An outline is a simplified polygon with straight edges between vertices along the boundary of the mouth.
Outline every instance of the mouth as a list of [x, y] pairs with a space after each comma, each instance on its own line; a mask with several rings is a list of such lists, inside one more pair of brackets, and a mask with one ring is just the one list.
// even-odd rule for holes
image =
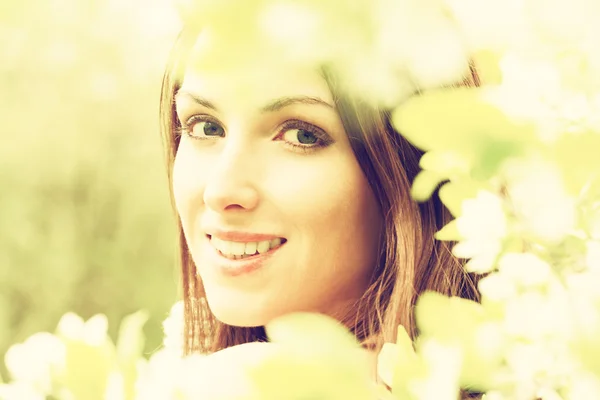
[[230, 260], [249, 260], [272, 252], [278, 249], [286, 243], [287, 239], [279, 237], [273, 238], [268, 240], [264, 240], [252, 242], [244, 242], [228, 241], [220, 239], [211, 235], [206, 235], [210, 243], [215, 249], [219, 255]]

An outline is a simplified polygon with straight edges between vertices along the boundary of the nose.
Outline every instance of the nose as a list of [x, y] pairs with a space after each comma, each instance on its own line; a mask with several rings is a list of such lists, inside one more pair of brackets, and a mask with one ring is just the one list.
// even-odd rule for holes
[[257, 161], [249, 150], [231, 143], [231, 146], [226, 145], [222, 151], [216, 158], [214, 168], [211, 168], [210, 177], [207, 181], [203, 195], [203, 199], [206, 206], [216, 212], [222, 212], [230, 210], [251, 210], [257, 207], [259, 200], [259, 194], [255, 185], [256, 180], [255, 167]]

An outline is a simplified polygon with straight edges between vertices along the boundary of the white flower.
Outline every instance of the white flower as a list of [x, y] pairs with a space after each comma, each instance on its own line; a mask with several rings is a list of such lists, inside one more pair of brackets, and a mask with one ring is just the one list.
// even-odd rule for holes
[[384, 343], [378, 356], [377, 365], [377, 371], [378, 375], [381, 379], [386, 385], [391, 387], [393, 383], [394, 368], [398, 361], [401, 354], [397, 344], [393, 343]]
[[248, 371], [273, 355], [282, 347], [274, 343], [252, 342], [227, 348], [207, 356], [194, 356], [185, 358], [180, 383], [180, 389], [187, 399], [243, 399], [250, 398], [255, 389]]
[[107, 341], [108, 320], [105, 314], [98, 314], [92, 317], [86, 322], [79, 316], [74, 313], [69, 312], [62, 317], [57, 327], [57, 334], [70, 340], [81, 341], [91, 346], [101, 346]]
[[505, 339], [501, 324], [498, 322], [485, 322], [476, 327], [474, 339], [474, 343], [479, 353], [478, 356], [483, 359], [490, 360], [497, 359], [504, 348]]
[[600, 380], [597, 375], [587, 372], [581, 372], [573, 375], [570, 379], [570, 384], [565, 392], [566, 396], [563, 399], [570, 400], [594, 400], [600, 398]]
[[498, 268], [501, 274], [516, 283], [523, 286], [539, 286], [547, 284], [551, 278], [552, 270], [551, 266], [534, 254], [528, 253], [507, 253], [502, 256], [498, 263]]
[[107, 381], [107, 385], [105, 391], [105, 400], [125, 400], [125, 378], [121, 372], [117, 371], [112, 371], [109, 375]]
[[412, 381], [409, 388], [416, 396], [420, 400], [455, 400], [459, 392], [459, 377], [462, 369], [463, 355], [459, 347], [444, 344], [434, 339], [430, 339], [421, 344], [420, 353], [428, 367], [428, 375], [425, 379]]
[[324, 25], [323, 16], [312, 9], [305, 4], [289, 2], [274, 2], [265, 6], [258, 17], [260, 26], [263, 30], [265, 35], [278, 44], [285, 47], [289, 52], [288, 57], [295, 57], [300, 60], [317, 56], [315, 53], [314, 45], [319, 39], [319, 34]]
[[[600, 53], [596, 56], [580, 51], [572, 51], [568, 53], [559, 48], [553, 48], [539, 43], [527, 49], [512, 48], [499, 56], [499, 66], [502, 76], [502, 83], [498, 86], [490, 87], [485, 90], [487, 99], [513, 118], [535, 124], [538, 137], [544, 142], [551, 143], [555, 141], [566, 132], [586, 132], [600, 128], [600, 119], [598, 112], [600, 106], [597, 93], [600, 83], [598, 76], [600, 69]], [[594, 56], [598, 60], [591, 60]]]
[[536, 239], [548, 244], [558, 243], [570, 232], [574, 229], [576, 222], [576, 204], [574, 198], [567, 193], [562, 179], [561, 172], [558, 167], [549, 162], [535, 159], [531, 159], [526, 161], [514, 162], [506, 165], [505, 170], [508, 181], [508, 195], [512, 204], [526, 234], [532, 235]]
[[496, 50], [501, 50], [527, 40], [529, 35], [529, 31], [523, 8], [523, 0], [444, 0], [454, 18], [458, 23], [471, 50], [489, 49]]
[[590, 240], [586, 242], [587, 251], [586, 252], [586, 264], [589, 269], [597, 273], [600, 273], [600, 241], [594, 240]]
[[181, 357], [170, 351], [162, 349], [151, 356], [148, 361], [141, 361], [138, 367], [138, 377], [135, 384], [135, 400], [169, 400], [178, 398], [177, 396], [179, 384], [179, 380], [183, 371], [183, 361]]
[[66, 349], [64, 344], [55, 336], [46, 332], [34, 334], [23, 343], [14, 345], [10, 347], [5, 356], [5, 363], [8, 370], [14, 381], [28, 385], [35, 390], [48, 395], [52, 389], [52, 384], [53, 374], [59, 373], [64, 369], [66, 361]]
[[510, 372], [510, 381], [513, 386], [510, 390], [511, 398], [518, 399], [534, 399], [541, 398], [555, 399], [552, 396], [555, 389], [569, 382], [576, 374], [580, 367], [570, 356], [567, 341], [536, 340], [532, 342], [515, 341], [511, 347], [506, 352], [506, 362]]
[[595, 335], [600, 328], [600, 313], [598, 307], [600, 303], [600, 292], [597, 290], [600, 285], [600, 271], [590, 270], [579, 273], [572, 273], [567, 275], [565, 280], [570, 299], [572, 324], [580, 335]]
[[27, 383], [18, 381], [7, 384], [0, 384], [0, 400], [46, 400], [46, 393], [41, 392], [32, 387]]
[[253, 342], [228, 348], [209, 355], [193, 355], [182, 358], [165, 349], [154, 354], [147, 363], [141, 364], [139, 368], [139, 376], [135, 386], [136, 390], [135, 400], [155, 400], [236, 399], [247, 398], [253, 392], [253, 384], [248, 374], [249, 368], [257, 365], [266, 358], [272, 355], [278, 350], [280, 346], [270, 343]]
[[504, 328], [507, 333], [515, 337], [540, 342], [545, 338], [552, 337], [567, 341], [573, 331], [573, 311], [568, 294], [560, 282], [554, 281], [542, 289], [526, 291], [507, 300], [505, 309]]
[[532, 60], [524, 57], [514, 51], [509, 51], [501, 56], [499, 63], [502, 75], [502, 84], [497, 87], [486, 88], [484, 96], [490, 102], [499, 108], [509, 116], [514, 119], [528, 122], [532, 121], [536, 123], [538, 135], [544, 142], [552, 142], [562, 133], [560, 124], [557, 119], [557, 113], [553, 106], [560, 100], [563, 93], [561, 85], [561, 75], [556, 63], [546, 59], [536, 59]]
[[[376, 49], [378, 57], [388, 63], [391, 70], [396, 71], [404, 70], [405, 79], [411, 79], [419, 88], [432, 88], [459, 81], [468, 69], [467, 61], [468, 57], [458, 30], [451, 20], [447, 16], [438, 0], [407, 0], [403, 1], [389, 0], [379, 0], [373, 6], [377, 15]], [[443, 62], [432, 62], [433, 59], [445, 60]]]
[[568, 45], [572, 47], [577, 44], [585, 44], [587, 41], [597, 39], [599, 32], [597, 22], [600, 17], [600, 4], [595, 0], [571, 0], [567, 2], [560, 0], [527, 0], [525, 2], [530, 20], [530, 24], [536, 28], [540, 37], [544, 37], [549, 41], [558, 45]]
[[492, 273], [484, 277], [479, 281], [478, 286], [479, 291], [484, 299], [490, 300], [496, 302], [505, 301], [511, 298], [517, 294], [517, 288], [514, 282], [505, 275], [495, 272], [497, 273]]
[[167, 350], [171, 351], [180, 356], [183, 356], [184, 344], [184, 305], [182, 301], [178, 301], [171, 307], [169, 315], [162, 323], [165, 336], [163, 340], [163, 344]]
[[462, 205], [462, 214], [457, 219], [457, 228], [463, 239], [453, 249], [453, 254], [458, 257], [471, 258], [466, 267], [468, 271], [482, 273], [488, 272], [492, 270], [497, 257], [501, 250], [502, 241], [507, 233], [507, 222], [501, 198], [492, 192], [481, 190], [474, 199], [466, 199]]

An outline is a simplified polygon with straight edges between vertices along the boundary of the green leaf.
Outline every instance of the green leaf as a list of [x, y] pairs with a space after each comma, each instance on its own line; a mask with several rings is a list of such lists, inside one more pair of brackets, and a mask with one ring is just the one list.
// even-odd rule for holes
[[275, 319], [268, 323], [265, 328], [268, 336], [271, 341], [281, 343], [288, 343], [311, 348], [326, 346], [328, 347], [333, 346], [337, 348], [358, 348], [359, 345], [354, 336], [338, 321], [322, 314], [298, 312], [285, 315]]
[[467, 153], [455, 150], [432, 150], [427, 152], [421, 157], [419, 165], [420, 165], [422, 169], [435, 172], [442, 176], [450, 177], [457, 174], [464, 174], [468, 172], [472, 163], [472, 161]]
[[403, 326], [399, 326], [397, 336], [397, 357], [393, 375], [392, 392], [397, 398], [404, 399], [413, 399], [414, 395], [409, 388], [411, 380], [420, 379], [427, 375], [427, 368], [422, 359], [416, 353], [411, 339]]
[[338, 321], [325, 315], [313, 313], [291, 313], [275, 319], [266, 325], [265, 329], [272, 342], [281, 346], [278, 354], [263, 361], [250, 372], [258, 393], [257, 399], [265, 400], [294, 399], [300, 400], [312, 398], [319, 399], [372, 399], [375, 388], [370, 376], [366, 356], [353, 335]]
[[576, 336], [575, 340], [573, 340], [570, 347], [574, 355], [578, 357], [582, 364], [588, 369], [598, 376], [600, 376], [600, 343], [598, 339], [600, 336], [600, 328], [596, 325], [594, 329], [584, 332], [584, 329], [580, 329]]
[[481, 189], [483, 185], [467, 178], [462, 178], [462, 179], [445, 183], [439, 190], [439, 196], [445, 206], [447, 207], [454, 217], [459, 217], [462, 213], [462, 205], [464, 200], [476, 197], [477, 193]]
[[135, 394], [135, 382], [137, 378], [137, 361], [141, 358], [145, 342], [143, 327], [149, 317], [148, 311], [141, 310], [137, 312], [127, 316], [122, 320], [119, 331], [116, 352], [124, 382], [125, 399], [133, 399]]
[[66, 363], [65, 374], [63, 378], [63, 382], [66, 387], [73, 395], [75, 399], [97, 400], [104, 400], [104, 396], [107, 384], [108, 377], [110, 373], [116, 366], [116, 359], [115, 350], [113, 345], [108, 339], [103, 345], [97, 346], [90, 345], [78, 340], [64, 339], [66, 347]]
[[145, 339], [143, 331], [143, 327], [149, 318], [149, 314], [146, 310], [141, 310], [125, 317], [124, 317], [120, 325], [117, 343], [117, 355], [120, 361], [125, 361], [136, 360], [142, 356], [142, 352], [145, 344]]
[[258, 366], [250, 369], [249, 374], [257, 392], [256, 399], [265, 400], [277, 400], [284, 399], [293, 400], [316, 399], [341, 400], [353, 399], [360, 400], [373, 400], [376, 387], [368, 372], [367, 357], [358, 357], [358, 349], [336, 349], [334, 342], [329, 342], [329, 346], [320, 346], [320, 351], [309, 351], [305, 348], [297, 348], [288, 344], [278, 355], [264, 360]]
[[[507, 159], [523, 154], [530, 145], [538, 142], [533, 125], [513, 121], [499, 109], [485, 100], [478, 90], [470, 88], [451, 89], [445, 88], [427, 92], [422, 95], [411, 98], [393, 112], [392, 119], [393, 124], [399, 132], [417, 147], [428, 152], [423, 158], [421, 164], [424, 169], [441, 173], [450, 178], [463, 174], [478, 180], [487, 180], [494, 176]], [[434, 178], [431, 174], [423, 176], [416, 191], [417, 199], [426, 198], [432, 191]]]
[[397, 340], [396, 344], [388, 343], [384, 344], [378, 356], [377, 370], [379, 375], [384, 383], [393, 388], [394, 382], [398, 379], [394, 378], [399, 374], [397, 370], [399, 363], [407, 363], [411, 364], [416, 362], [417, 355], [414, 350], [412, 340], [408, 335], [404, 327], [401, 324], [398, 328]]
[[458, 229], [457, 221], [458, 220], [454, 219], [447, 224], [439, 231], [434, 236], [436, 240], [445, 241], [459, 241], [462, 237]]
[[504, 348], [504, 338], [501, 326], [486, 310], [480, 303], [457, 297], [449, 297], [433, 292], [426, 292], [418, 300], [415, 311], [418, 327], [422, 334], [422, 338], [433, 338], [442, 343], [459, 346], [462, 350], [464, 358], [461, 374], [461, 384], [475, 389], [485, 389], [490, 383], [494, 373], [502, 362], [502, 356]]
[[564, 174], [564, 182], [569, 193], [573, 195], [579, 195], [582, 189], [585, 185], [597, 180], [600, 175], [600, 158], [598, 155], [598, 149], [600, 149], [600, 135], [596, 132], [590, 132], [577, 135], [562, 135], [549, 151], [551, 159], [559, 165]]
[[475, 302], [457, 297], [447, 297], [441, 294], [434, 292], [425, 292], [418, 300], [415, 311], [416, 318], [419, 329], [424, 335], [431, 335], [439, 339], [445, 339], [450, 341], [459, 340], [470, 333], [478, 322], [483, 319], [484, 313], [481, 305]]
[[421, 380], [427, 377], [429, 369], [423, 359], [414, 352], [411, 345], [411, 352], [399, 352], [399, 357], [394, 372], [392, 388], [392, 393], [396, 398], [406, 400], [416, 400], [417, 398], [411, 389], [411, 384], [415, 381]]
[[377, 357], [377, 371], [378, 375], [383, 382], [387, 385], [391, 387], [392, 385], [395, 369], [400, 352], [399, 346], [395, 344], [391, 343], [384, 343]]
[[411, 195], [416, 201], [421, 202], [425, 201], [431, 197], [436, 188], [446, 177], [434, 172], [426, 170], [423, 170], [416, 176], [411, 188]]
[[479, 140], [474, 140], [473, 143], [477, 157], [474, 163], [472, 173], [473, 178], [480, 180], [488, 180], [497, 173], [504, 161], [510, 158], [519, 156], [524, 154], [526, 143], [518, 138], [510, 137], [507, 139], [492, 137], [480, 137]]
[[419, 148], [428, 151], [434, 149], [441, 149], [450, 148], [458, 140], [467, 133], [463, 119], [455, 117], [457, 113], [464, 114], [460, 107], [471, 97], [469, 92], [449, 90], [442, 91], [434, 90], [419, 96], [412, 97], [392, 113], [392, 123], [397, 130], [414, 145]]
[[398, 347], [400, 352], [400, 356], [403, 358], [410, 358], [415, 356], [415, 352], [413, 347], [413, 343], [405, 328], [401, 324], [398, 328], [397, 337], [397, 341], [396, 343]]
[[475, 138], [485, 136], [506, 137], [510, 136], [519, 137], [515, 132], [515, 124], [497, 108], [485, 101], [478, 90], [470, 88], [461, 88], [451, 89], [446, 88], [427, 92], [422, 95], [413, 97], [395, 110], [392, 116], [392, 122], [396, 129], [414, 145], [426, 151], [436, 149], [461, 149]]

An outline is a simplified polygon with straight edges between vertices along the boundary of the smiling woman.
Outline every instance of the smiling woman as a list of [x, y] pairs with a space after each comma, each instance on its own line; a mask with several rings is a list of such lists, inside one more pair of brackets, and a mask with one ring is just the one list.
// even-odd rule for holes
[[[189, 250], [203, 284], [211, 311], [218, 320], [232, 326], [260, 327], [276, 317], [294, 311], [316, 311], [340, 318], [353, 317], [355, 303], [367, 289], [379, 252], [382, 218], [375, 198], [355, 156], [325, 80], [313, 69], [278, 70], [272, 67], [270, 80], [251, 84], [272, 89], [251, 91], [241, 103], [237, 92], [225, 90], [217, 84], [221, 77], [188, 68], [176, 97], [176, 107], [181, 136], [174, 162], [173, 187], [175, 201]], [[242, 85], [249, 85], [243, 78], [238, 79]]]
[[[274, 48], [269, 50], [248, 39], [239, 45], [252, 54], [255, 45], [259, 68], [253, 59], [227, 66], [224, 58], [222, 68], [203, 68], [203, 63], [226, 54], [215, 50], [219, 38], [209, 23], [200, 30], [186, 25], [177, 42], [164, 78], [161, 105], [162, 125], [173, 198], [180, 225], [180, 240], [186, 325], [185, 353], [209, 353], [242, 343], [266, 340], [263, 326], [276, 317], [295, 311], [319, 312], [333, 317], [345, 324], [366, 347], [378, 350], [385, 341], [395, 341], [398, 324], [415, 334], [413, 307], [417, 296], [425, 290], [477, 299], [474, 281], [451, 254], [448, 243], [434, 241], [433, 235], [451, 219], [438, 197], [418, 205], [410, 196], [410, 185], [419, 169], [420, 152], [391, 127], [388, 110], [349, 90], [342, 77], [329, 64], [270, 62], [281, 59]], [[473, 85], [478, 78], [467, 68], [463, 84]]]

